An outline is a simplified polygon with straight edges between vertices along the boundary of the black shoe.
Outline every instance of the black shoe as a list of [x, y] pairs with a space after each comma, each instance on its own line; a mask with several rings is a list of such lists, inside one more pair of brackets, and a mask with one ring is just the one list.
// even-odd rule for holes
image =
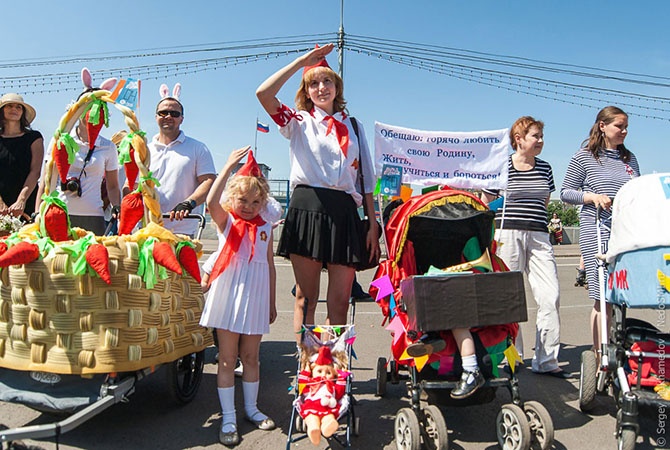
[[436, 352], [442, 351], [446, 347], [446, 343], [443, 339], [430, 337], [430, 338], [421, 339], [409, 345], [406, 349], [409, 356], [414, 357], [419, 357], [429, 355]]
[[464, 370], [456, 388], [452, 390], [450, 396], [455, 399], [462, 399], [470, 396], [479, 388], [484, 385], [485, 381], [478, 368], [474, 372], [466, 371]]
[[561, 379], [572, 379], [573, 377], [572, 373], [568, 372], [565, 371], [561, 369], [562, 370], [558, 370], [546, 372], [537, 372], [533, 371], [534, 374], [541, 375], [549, 376]]
[[354, 295], [351, 296], [357, 301], [371, 301], [374, 299], [368, 293], [364, 292], [362, 292], [362, 293]]

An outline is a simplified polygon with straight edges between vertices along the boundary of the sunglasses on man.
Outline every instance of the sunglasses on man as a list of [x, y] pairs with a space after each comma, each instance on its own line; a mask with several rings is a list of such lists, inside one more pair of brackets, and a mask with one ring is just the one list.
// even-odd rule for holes
[[164, 118], [170, 116], [174, 118], [180, 118], [182, 113], [180, 111], [170, 110], [164, 110], [162, 111], [157, 111], [156, 114], [160, 117]]

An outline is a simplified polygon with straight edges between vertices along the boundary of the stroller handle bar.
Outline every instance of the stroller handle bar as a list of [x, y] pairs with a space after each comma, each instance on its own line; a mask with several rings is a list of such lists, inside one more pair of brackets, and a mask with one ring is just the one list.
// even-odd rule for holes
[[[199, 240], [201, 237], [206, 225], [206, 219], [204, 215], [200, 214], [190, 214], [183, 218], [187, 220], [192, 220], [196, 219], [199, 220], [198, 228], [195, 236], [194, 237]], [[115, 223], [117, 223], [119, 219], [114, 216], [109, 222], [108, 226], [107, 226], [103, 235], [108, 236], [112, 229]], [[165, 213], [161, 217], [165, 219], [170, 219], [170, 214]]]
[[[199, 240], [201, 237], [206, 225], [206, 219], [204, 215], [200, 214], [194, 214], [190, 213], [189, 215], [185, 216], [183, 220], [199, 220], [198, 228], [194, 237]], [[170, 219], [170, 213], [165, 213], [161, 217]]]

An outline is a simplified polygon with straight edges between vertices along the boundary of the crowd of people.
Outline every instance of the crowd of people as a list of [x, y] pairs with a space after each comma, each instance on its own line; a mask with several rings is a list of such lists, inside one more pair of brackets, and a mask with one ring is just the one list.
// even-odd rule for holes
[[[248, 147], [233, 150], [218, 176], [211, 153], [205, 144], [185, 135], [181, 128], [185, 115], [178, 84], [170, 95], [164, 85], [154, 113], [159, 132], [147, 144], [161, 209], [171, 215], [165, 226], [176, 233], [195, 236], [197, 222], [186, 220], [191, 213], [202, 213], [205, 202], [219, 237], [219, 248], [206, 267], [203, 289], [209, 291], [200, 324], [216, 329], [219, 351], [217, 386], [223, 418], [219, 433], [220, 442], [230, 447], [239, 443], [234, 398], [234, 371], [239, 357], [243, 365], [242, 384], [245, 418], [263, 431], [275, 428], [275, 422], [259, 410], [257, 403], [260, 376], [259, 359], [260, 341], [276, 318], [276, 275], [273, 260], [273, 223], [262, 214], [269, 201], [269, 188]], [[293, 326], [298, 343], [303, 325], [314, 323], [321, 270], [327, 271], [327, 324], [345, 324], [357, 263], [380, 255], [379, 238], [374, 216], [363, 239], [358, 209], [363, 204], [369, 212], [374, 210], [372, 194], [376, 179], [364, 129], [347, 111], [342, 79], [329, 66], [325, 58], [333, 49], [332, 43], [302, 54], [260, 83], [255, 96], [289, 142], [291, 196], [276, 253], [291, 261], [295, 281]], [[535, 373], [563, 378], [571, 376], [559, 366], [560, 328], [558, 271], [550, 238], [561, 245], [563, 226], [556, 213], [551, 220], [546, 212], [551, 193], [556, 190], [551, 165], [539, 157], [544, 145], [543, 122], [527, 115], [515, 121], [509, 130], [513, 152], [508, 159], [509, 181], [505, 191], [484, 190], [482, 198], [486, 204], [503, 195], [506, 204], [495, 213], [498, 253], [510, 268], [525, 274], [538, 307], [532, 369]], [[590, 319], [595, 352], [599, 350], [599, 284], [596, 279], [595, 215], [597, 209], [608, 220], [613, 199], [623, 184], [640, 173], [636, 158], [624, 145], [629, 119], [624, 111], [610, 105], [599, 112], [587, 139], [572, 157], [560, 193], [561, 201], [580, 206], [580, 243], [590, 298], [595, 301]], [[121, 184], [116, 144], [101, 136], [91, 136], [84, 115], [74, 127], [78, 149], [65, 181], [54, 176], [51, 189], [67, 203], [72, 225], [90, 230], [99, 236], [106, 232], [105, 211], [108, 205], [116, 218], [122, 197], [129, 192], [128, 183]], [[38, 210], [45, 187], [41, 173], [45, 157], [41, 132], [29, 128], [37, 113], [20, 95], [12, 93], [0, 97], [0, 213], [27, 218]], [[459, 389], [460, 397], [471, 395], [482, 383], [468, 329], [456, 330], [462, 338], [464, 376]], [[277, 99], [279, 91], [296, 73], [301, 79], [293, 107]], [[521, 354], [525, 351], [520, 332], [515, 343]], [[246, 156], [248, 162], [233, 176], [233, 171]], [[365, 174], [359, 184], [359, 162]]]

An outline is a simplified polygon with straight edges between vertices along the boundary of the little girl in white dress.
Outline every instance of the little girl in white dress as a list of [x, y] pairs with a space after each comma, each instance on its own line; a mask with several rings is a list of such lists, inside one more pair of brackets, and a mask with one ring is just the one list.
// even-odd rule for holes
[[[210, 275], [210, 288], [200, 324], [216, 329], [219, 343], [219, 360], [217, 378], [217, 388], [222, 410], [222, 426], [219, 432], [219, 439], [222, 444], [229, 446], [237, 445], [240, 440], [237, 430], [234, 397], [234, 370], [238, 355], [244, 367], [243, 380], [245, 418], [263, 430], [275, 429], [275, 423], [258, 409], [257, 402], [259, 383], [259, 352], [262, 335], [269, 332], [269, 326], [277, 317], [275, 298], [276, 274], [273, 260], [272, 235], [272, 223], [264, 221], [259, 213], [268, 201], [269, 187], [258, 166], [248, 146], [232, 152], [226, 164], [212, 186], [207, 198], [207, 203], [212, 219], [216, 224], [220, 250]], [[232, 171], [247, 153], [249, 157], [247, 162], [225, 186]], [[224, 203], [219, 203], [225, 187], [226, 193]]]

